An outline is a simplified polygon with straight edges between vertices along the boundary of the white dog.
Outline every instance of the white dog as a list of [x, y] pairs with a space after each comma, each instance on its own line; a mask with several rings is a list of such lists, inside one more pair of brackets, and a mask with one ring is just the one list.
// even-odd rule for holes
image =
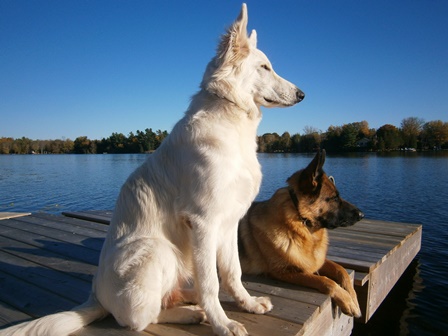
[[[206, 316], [216, 335], [248, 335], [243, 325], [227, 317], [218, 300], [219, 284], [217, 269], [223, 286], [234, 298], [241, 308], [260, 315], [273, 309], [269, 297], [251, 297], [241, 283], [241, 272], [237, 247], [237, 228], [239, 219], [243, 216], [258, 192], [261, 180], [261, 172], [256, 153], [256, 130], [261, 118], [260, 106], [273, 107], [290, 106], [302, 100], [304, 95], [298, 88], [275, 73], [267, 57], [256, 48], [256, 32], [247, 37], [247, 10], [244, 3], [240, 15], [223, 37], [216, 55], [208, 65], [199, 92], [194, 96], [184, 117], [177, 123], [169, 136], [149, 159], [131, 175], [122, 187], [102, 251], [90, 298], [87, 302], [69, 312], [59, 313], [3, 330], [2, 335], [66, 335], [110, 313], [122, 325], [134, 330], [142, 330], [152, 323], [200, 323]], [[193, 278], [200, 307], [175, 305], [183, 299], [182, 286]]]

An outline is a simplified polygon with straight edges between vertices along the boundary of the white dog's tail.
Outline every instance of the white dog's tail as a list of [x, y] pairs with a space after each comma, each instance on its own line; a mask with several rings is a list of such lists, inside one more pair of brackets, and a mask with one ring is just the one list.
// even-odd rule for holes
[[95, 298], [91, 295], [88, 301], [81, 305], [74, 308], [73, 310], [50, 315], [31, 321], [22, 323], [0, 331], [0, 336], [66, 336], [87, 325], [98, 319], [103, 318], [109, 314], [99, 303]]

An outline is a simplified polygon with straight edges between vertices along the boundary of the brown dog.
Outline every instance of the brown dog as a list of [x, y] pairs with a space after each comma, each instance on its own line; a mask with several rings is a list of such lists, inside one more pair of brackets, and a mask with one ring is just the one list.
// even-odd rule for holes
[[356, 207], [340, 197], [334, 183], [334, 179], [326, 175], [322, 168], [325, 160], [325, 151], [318, 152], [308, 167], [295, 173], [287, 180], [288, 186], [277, 190], [269, 200], [261, 202], [254, 202], [239, 225], [238, 238], [239, 253], [243, 274], [264, 274], [279, 280], [316, 289], [323, 293], [328, 294], [346, 315], [360, 317], [361, 313], [356, 294], [347, 272], [343, 267], [327, 259], [328, 237], [327, 229], [353, 225], [364, 217], [363, 213]]

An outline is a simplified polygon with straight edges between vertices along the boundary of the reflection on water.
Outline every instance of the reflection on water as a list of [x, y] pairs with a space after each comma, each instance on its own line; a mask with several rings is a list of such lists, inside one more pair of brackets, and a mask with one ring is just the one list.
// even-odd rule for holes
[[[343, 155], [328, 155], [324, 168], [328, 174], [334, 176], [342, 197], [355, 204], [370, 218], [374, 219], [423, 224], [422, 248], [419, 254], [366, 327], [356, 326], [356, 335], [447, 335], [448, 325], [448, 280], [448, 152], [432, 153], [390, 153], [382, 154], [362, 153]], [[147, 155], [139, 154], [119, 155], [36, 155], [10, 156], [0, 155], [0, 211], [50, 212], [57, 213], [64, 211], [112, 209], [121, 186], [132, 171], [146, 159]], [[285, 185], [286, 179], [296, 171], [307, 166], [314, 154], [259, 154], [263, 172], [263, 181], [257, 200], [269, 198], [275, 190]]]

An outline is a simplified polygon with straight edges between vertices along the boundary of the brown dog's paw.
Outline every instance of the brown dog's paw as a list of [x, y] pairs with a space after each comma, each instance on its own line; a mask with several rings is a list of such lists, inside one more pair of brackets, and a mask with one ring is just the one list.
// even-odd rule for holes
[[358, 318], [362, 316], [361, 310], [359, 306], [358, 302], [355, 302], [352, 300], [351, 299], [349, 304], [347, 301], [347, 305], [343, 308], [341, 305], [341, 309], [344, 314]]
[[349, 292], [339, 287], [339, 289], [332, 297], [334, 301], [340, 308], [343, 313], [349, 316], [352, 316], [358, 318], [362, 316], [360, 308], [355, 294], [355, 299], [353, 299]]

